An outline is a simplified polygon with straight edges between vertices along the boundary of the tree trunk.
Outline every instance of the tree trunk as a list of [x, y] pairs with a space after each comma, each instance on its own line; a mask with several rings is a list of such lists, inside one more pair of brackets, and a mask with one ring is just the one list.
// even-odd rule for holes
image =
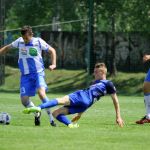
[[116, 76], [117, 72], [116, 64], [115, 53], [116, 52], [115, 49], [116, 45], [115, 47], [115, 14], [113, 14], [111, 18], [112, 24], [112, 37], [111, 50], [111, 54], [110, 69], [110, 75], [112, 76]]
[[94, 27], [94, 23], [95, 19], [93, 18], [95, 18], [94, 13], [94, 0], [90, 0], [88, 1], [89, 5], [89, 21], [88, 36], [88, 73], [91, 74], [93, 73], [95, 62], [95, 49], [94, 51], [95, 47], [95, 42], [94, 35], [95, 31], [94, 33], [95, 28]]

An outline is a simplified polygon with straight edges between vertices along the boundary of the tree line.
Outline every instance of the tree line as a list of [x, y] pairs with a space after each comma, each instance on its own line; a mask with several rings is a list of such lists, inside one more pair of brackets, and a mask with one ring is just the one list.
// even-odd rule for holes
[[[115, 36], [116, 32], [133, 32], [137, 31], [144, 32], [149, 32], [150, 30], [149, 26], [150, 22], [150, 1], [146, 0], [94, 0], [94, 7], [93, 16], [94, 21], [93, 25], [94, 29], [94, 33], [101, 31], [112, 32], [111, 55], [112, 55], [111, 60], [110, 69], [111, 67], [110, 73], [114, 76], [117, 72], [115, 61], [115, 48], [116, 42]], [[68, 21], [69, 20], [88, 19], [89, 5], [89, 0], [31, 0], [6, 0], [6, 16], [5, 23], [6, 29], [18, 28], [26, 24], [33, 26], [43, 24], [53, 23], [53, 21], [58, 22]], [[88, 22], [83, 21], [83, 22], [74, 23], [70, 24], [63, 24], [58, 27], [61, 31], [65, 31], [84, 32], [88, 30]], [[51, 30], [52, 30], [52, 27], [47, 27]], [[42, 29], [47, 31], [47, 28]]]

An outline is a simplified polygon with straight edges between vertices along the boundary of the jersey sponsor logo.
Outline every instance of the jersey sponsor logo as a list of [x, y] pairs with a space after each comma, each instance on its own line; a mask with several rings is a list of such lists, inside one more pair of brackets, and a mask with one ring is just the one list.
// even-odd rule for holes
[[19, 49], [21, 50], [21, 54], [23, 55], [27, 55], [27, 50], [24, 48]]
[[37, 50], [36, 48], [29, 48], [29, 54], [32, 56], [37, 56], [38, 55]]

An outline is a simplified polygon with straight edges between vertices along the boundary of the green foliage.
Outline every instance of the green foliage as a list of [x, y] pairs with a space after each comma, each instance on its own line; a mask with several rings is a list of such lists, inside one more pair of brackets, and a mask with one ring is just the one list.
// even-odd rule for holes
[[[7, 28], [15, 27], [19, 27], [24, 25], [27, 24], [33, 26], [35, 25], [48, 24], [52, 23], [53, 17], [59, 17], [59, 20], [60, 22], [72, 20], [76, 20], [83, 17], [82, 16], [79, 12], [80, 11], [81, 11], [79, 7], [75, 7], [78, 6], [79, 6], [79, 1], [69, 0], [60, 1], [58, 0], [50, 0], [52, 1], [46, 0], [35, 0], [37, 1], [29, 0], [16, 0], [12, 7], [8, 10], [7, 15], [7, 19], [6, 24]], [[74, 30], [79, 31], [81, 28], [81, 24], [77, 23], [78, 24], [71, 24], [63, 25], [61, 26], [63, 31], [66, 30]], [[17, 23], [14, 25], [12, 24], [12, 20]]]
[[[59, 21], [75, 20], [88, 18], [88, 1], [80, 0], [65, 0], [61, 1], [57, 0], [15, 0], [10, 0], [8, 5], [8, 3], [6, 0], [6, 12], [7, 16], [6, 21], [6, 28], [13, 28], [22, 26], [26, 24], [33, 25], [45, 24], [52, 23], [53, 17], [59, 17]], [[95, 10], [94, 8], [95, 21], [95, 26], [98, 31], [111, 31], [112, 27], [112, 22], [111, 24], [112, 15], [115, 19], [115, 25], [116, 31], [149, 31], [150, 15], [150, 1], [144, 0], [95, 0], [94, 4]], [[71, 24], [61, 25], [63, 31], [87, 31], [87, 22], [83, 22], [81, 23], [75, 23]]]

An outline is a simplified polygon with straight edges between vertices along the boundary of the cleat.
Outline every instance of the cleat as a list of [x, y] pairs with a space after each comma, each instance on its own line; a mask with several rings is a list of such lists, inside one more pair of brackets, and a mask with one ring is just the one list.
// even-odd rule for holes
[[57, 126], [55, 122], [53, 121], [50, 122], [51, 126], [56, 127]]
[[79, 124], [75, 123], [76, 124], [72, 123], [67, 126], [70, 128], [78, 128], [79, 126]]
[[145, 115], [143, 118], [137, 121], [136, 120], [136, 124], [139, 124], [150, 123], [150, 119], [147, 119]]
[[41, 112], [41, 108], [39, 107], [38, 107], [32, 106], [34, 107], [25, 108], [23, 111], [24, 114], [28, 114], [37, 112]]
[[39, 113], [40, 112], [36, 113], [35, 119], [34, 124], [35, 122], [35, 126], [40, 126], [41, 121], [40, 123], [41, 112]]

